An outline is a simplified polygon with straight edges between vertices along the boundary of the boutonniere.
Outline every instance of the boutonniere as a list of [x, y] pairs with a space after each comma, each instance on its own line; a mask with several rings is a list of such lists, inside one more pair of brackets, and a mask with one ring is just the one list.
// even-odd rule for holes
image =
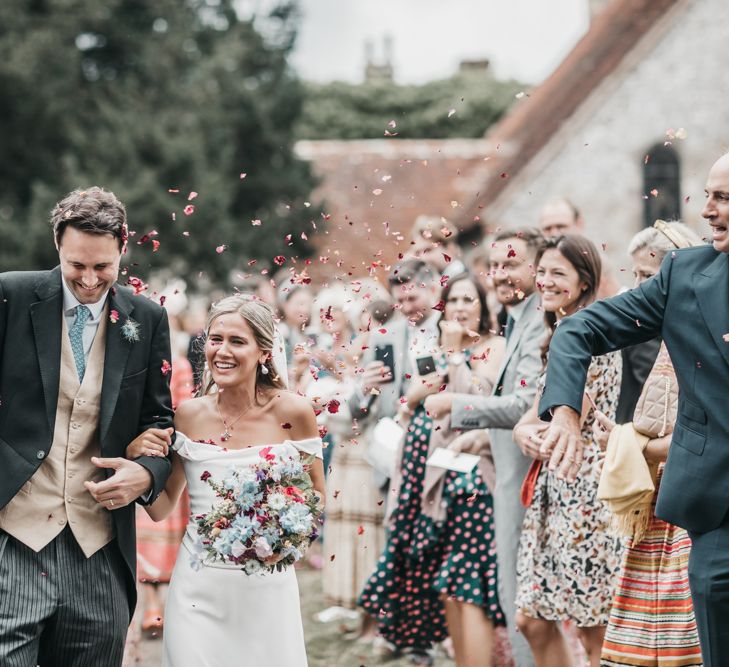
[[132, 343], [140, 341], [140, 324], [131, 318], [128, 318], [121, 328], [122, 337], [128, 342]]

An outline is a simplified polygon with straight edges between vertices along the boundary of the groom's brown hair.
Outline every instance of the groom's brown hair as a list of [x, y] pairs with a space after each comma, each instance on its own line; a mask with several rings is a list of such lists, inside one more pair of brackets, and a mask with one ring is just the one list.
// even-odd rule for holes
[[67, 227], [71, 226], [83, 232], [93, 234], [110, 234], [118, 240], [120, 251], [124, 248], [127, 238], [126, 211], [124, 206], [114, 194], [99, 187], [94, 186], [86, 189], [77, 189], [68, 194], [64, 199], [57, 203], [51, 213], [50, 221], [53, 228], [56, 244], [60, 246], [63, 235]]

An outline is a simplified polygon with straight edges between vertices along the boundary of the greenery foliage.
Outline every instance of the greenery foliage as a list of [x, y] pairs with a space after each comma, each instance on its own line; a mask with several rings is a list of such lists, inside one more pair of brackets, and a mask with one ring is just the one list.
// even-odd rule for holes
[[[229, 273], [253, 256], [269, 264], [275, 255], [303, 254], [308, 250], [300, 234], [311, 230], [310, 219], [320, 214], [303, 203], [315, 183], [308, 166], [292, 154], [293, 127], [302, 107], [303, 87], [286, 63], [295, 38], [295, 4], [281, 1], [270, 14], [245, 21], [236, 14], [233, 0], [4, 0], [0, 7], [0, 117], [3, 138], [0, 153], [0, 270], [46, 268], [57, 262], [47, 219], [51, 206], [73, 188], [96, 184], [114, 191], [126, 205], [131, 229], [130, 273], [143, 275], [163, 266], [189, 274], [205, 270], [214, 281], [225, 282]], [[135, 243], [154, 230], [158, 234], [142, 245]], [[183, 212], [187, 204], [196, 208], [189, 216]]]
[[[491, 124], [497, 121], [511, 104], [522, 87], [517, 82], [496, 80], [486, 71], [464, 71], [451, 78], [427, 83], [423, 85], [398, 85], [390, 81], [375, 81], [357, 85], [339, 82], [324, 84], [306, 84], [305, 101], [296, 132], [298, 139], [352, 139], [375, 138], [392, 135], [402, 138], [431, 138], [482, 137]], [[395, 128], [389, 124], [395, 120]]]

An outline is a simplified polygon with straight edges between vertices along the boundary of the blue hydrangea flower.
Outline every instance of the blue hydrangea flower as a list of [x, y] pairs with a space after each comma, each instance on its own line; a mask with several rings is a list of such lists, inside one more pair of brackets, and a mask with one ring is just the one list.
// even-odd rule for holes
[[291, 533], [306, 534], [310, 531], [312, 518], [309, 508], [305, 505], [301, 503], [295, 503], [282, 511], [280, 518], [281, 526], [287, 531]]

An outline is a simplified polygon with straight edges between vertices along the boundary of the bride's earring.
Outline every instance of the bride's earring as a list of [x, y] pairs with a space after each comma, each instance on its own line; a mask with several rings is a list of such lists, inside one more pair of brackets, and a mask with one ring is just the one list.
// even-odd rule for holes
[[260, 364], [261, 369], [261, 373], [264, 375], [268, 375], [269, 374], [269, 370], [265, 363], [265, 362]]

